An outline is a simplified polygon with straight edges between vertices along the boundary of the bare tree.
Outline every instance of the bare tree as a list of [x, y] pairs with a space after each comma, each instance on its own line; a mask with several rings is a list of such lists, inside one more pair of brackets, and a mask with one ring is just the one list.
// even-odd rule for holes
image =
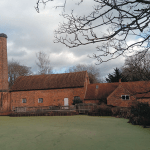
[[31, 74], [32, 74], [31, 69], [31, 67], [23, 66], [25, 65], [19, 65], [21, 64], [17, 61], [11, 60], [13, 61], [9, 61], [8, 64], [8, 76], [9, 84], [9, 88], [11, 88], [11, 87], [14, 83], [16, 79], [20, 76], [27, 76]]
[[136, 54], [132, 56], [126, 58], [124, 66], [122, 68], [122, 74], [127, 77], [128, 82], [129, 81], [133, 81], [150, 80], [150, 53], [145, 54], [147, 55], [140, 53], [142, 54]]
[[38, 74], [51, 74], [52, 72], [52, 65], [51, 67], [49, 56], [47, 56], [43, 51], [42, 53], [41, 51], [37, 53], [36, 56], [38, 60], [37, 62], [36, 60], [36, 64], [39, 68]]
[[[37, 0], [35, 8], [38, 13], [40, 12], [40, 11], [39, 7], [41, 3], [45, 6], [46, 6], [46, 3], [50, 1], [55, 1], [53, 0]], [[65, 10], [66, 1], [68, 0], [64, 0], [64, 4], [63, 5], [55, 6], [55, 8], [61, 7], [65, 9], [63, 10]]]
[[100, 76], [100, 72], [99, 68], [98, 68], [94, 65], [79, 64], [75, 66], [69, 68], [66, 72], [72, 72], [87, 71], [88, 72], [88, 76], [89, 76], [90, 83], [100, 83], [101, 81]]
[[[59, 25], [59, 29], [55, 31], [55, 41], [53, 42], [65, 44], [65, 45], [70, 48], [96, 43], [100, 44], [96, 47], [99, 52], [99, 55], [93, 54], [93, 57], [101, 63], [118, 57], [121, 55], [126, 55], [126, 53], [131, 52], [137, 51], [142, 52], [141, 51], [145, 53], [149, 50], [150, 46], [150, 5], [150, 0], [93, 0], [94, 5], [92, 10], [87, 16], [86, 14], [82, 16], [74, 14], [74, 11], [70, 14], [62, 13], [62, 17], [67, 20]], [[46, 4], [47, 1], [42, 0], [38, 0], [37, 7], [38, 8], [40, 2]], [[86, 1], [81, 0], [78, 4], [82, 7], [81, 3], [86, 3]], [[138, 39], [131, 43], [129, 39]], [[107, 28], [103, 34], [102, 30]], [[63, 2], [66, 3], [66, 1]]]

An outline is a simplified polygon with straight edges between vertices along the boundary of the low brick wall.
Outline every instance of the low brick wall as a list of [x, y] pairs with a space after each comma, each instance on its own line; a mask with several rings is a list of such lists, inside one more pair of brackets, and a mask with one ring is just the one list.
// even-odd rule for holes
[[12, 112], [0, 112], [0, 116], [9, 116], [11, 113]]
[[84, 100], [84, 103], [89, 104], [89, 103], [98, 104], [99, 102], [99, 100]]
[[29, 116], [67, 116], [78, 115], [79, 113], [75, 111], [70, 111], [72, 112], [66, 111], [58, 111], [52, 112], [54, 111], [50, 112], [46, 112], [42, 113], [43, 112], [37, 113], [26, 113], [28, 112], [24, 113], [18, 113], [12, 112], [10, 115], [10, 117], [14, 117]]

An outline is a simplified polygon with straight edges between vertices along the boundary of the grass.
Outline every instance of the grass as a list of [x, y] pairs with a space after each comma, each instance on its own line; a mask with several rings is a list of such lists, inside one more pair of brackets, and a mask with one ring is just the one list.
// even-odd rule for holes
[[3, 150], [146, 150], [150, 149], [150, 128], [143, 128], [139, 126], [135, 126], [127, 123], [128, 120], [124, 119], [109, 117], [102, 117], [82, 116], [45, 116], [39, 117], [41, 116], [35, 117], [8, 117], [0, 116], [0, 149]]

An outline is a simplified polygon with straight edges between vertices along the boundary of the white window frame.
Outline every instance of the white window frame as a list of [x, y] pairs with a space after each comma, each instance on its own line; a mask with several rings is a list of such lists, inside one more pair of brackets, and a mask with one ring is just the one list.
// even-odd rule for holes
[[[43, 103], [43, 98], [39, 98], [38, 101], [38, 103]], [[41, 102], [41, 100], [42, 100], [42, 101]]]
[[[130, 96], [128, 95], [121, 95], [121, 99], [124, 100], [130, 100], [130, 98]], [[129, 98], [129, 99], [126, 99], [126, 96], [128, 96]], [[125, 99], [122, 98], [122, 96], [125, 96]]]
[[27, 103], [27, 102], [26, 98], [22, 98], [22, 103]]

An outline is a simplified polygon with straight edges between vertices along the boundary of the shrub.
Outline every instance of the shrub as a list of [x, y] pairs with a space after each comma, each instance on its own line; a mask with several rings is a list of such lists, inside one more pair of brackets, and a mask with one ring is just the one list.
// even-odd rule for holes
[[113, 107], [112, 108], [112, 116], [116, 116], [116, 117], [129, 119], [131, 113], [130, 112], [131, 109], [129, 108]]
[[120, 109], [122, 108], [118, 107], [112, 107], [112, 116], [119, 116], [120, 114]]
[[120, 111], [120, 116], [123, 118], [129, 119], [131, 115], [131, 108], [121, 108]]
[[79, 103], [83, 103], [83, 101], [79, 99], [74, 99], [72, 105], [79, 104]]
[[98, 107], [94, 109], [90, 112], [87, 114], [92, 115], [94, 112], [94, 115], [99, 116], [111, 116], [112, 114], [111, 107], [106, 105], [107, 104], [102, 103], [101, 105], [98, 105]]
[[131, 114], [129, 120], [129, 122], [135, 125], [135, 124], [138, 125], [144, 125], [145, 128], [147, 126], [145, 125], [150, 125], [150, 107], [148, 103], [142, 103], [138, 102], [137, 104], [131, 107]]

